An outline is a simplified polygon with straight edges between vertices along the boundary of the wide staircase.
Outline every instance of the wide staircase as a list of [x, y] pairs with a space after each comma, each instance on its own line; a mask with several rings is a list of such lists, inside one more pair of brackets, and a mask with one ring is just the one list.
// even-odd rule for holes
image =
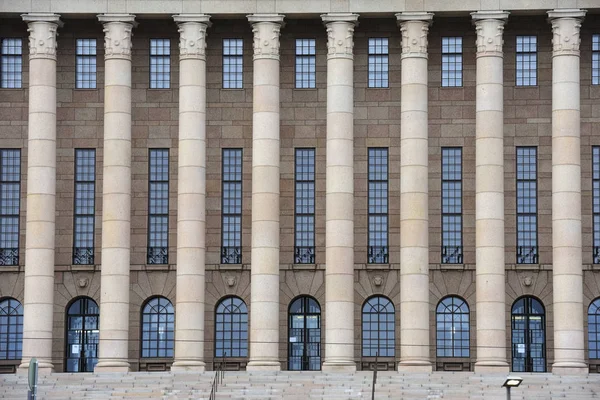
[[[39, 377], [38, 399], [209, 399], [215, 372], [196, 373], [192, 372], [141, 372], [137, 373], [69, 374], [53, 374]], [[322, 399], [336, 400], [371, 399], [373, 376], [372, 372], [358, 372], [354, 374], [334, 374], [319, 372], [226, 372], [214, 399], [270, 399], [293, 400]], [[466, 373], [436, 372], [432, 374], [385, 372], [379, 372], [375, 392], [375, 399], [419, 400], [428, 399], [477, 400], [506, 400], [506, 390], [501, 387], [506, 375]], [[600, 399], [600, 374], [583, 376], [557, 376], [550, 374], [519, 374], [523, 379], [521, 386], [512, 390], [512, 400], [541, 400], [568, 399], [577, 400]], [[26, 399], [27, 387], [26, 375], [0, 375], [0, 399]]]

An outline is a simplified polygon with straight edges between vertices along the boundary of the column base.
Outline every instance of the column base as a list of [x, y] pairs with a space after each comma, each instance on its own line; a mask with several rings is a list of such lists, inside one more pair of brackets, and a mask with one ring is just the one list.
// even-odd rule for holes
[[557, 362], [552, 365], [552, 373], [556, 375], [585, 375], [589, 374], [589, 368], [587, 364], [579, 362]]
[[426, 361], [410, 360], [412, 361], [401, 361], [398, 363], [397, 370], [399, 372], [418, 372], [429, 373], [433, 372], [433, 367], [430, 361]]
[[178, 372], [183, 371], [187, 371], [206, 372], [206, 364], [202, 361], [175, 361], [171, 366], [171, 371]]
[[246, 371], [280, 371], [281, 369], [280, 363], [277, 361], [254, 361], [250, 360], [246, 367]]
[[117, 360], [100, 360], [96, 365], [94, 369], [94, 373], [101, 373], [122, 372], [130, 372], [130, 365], [127, 361]]
[[[38, 375], [45, 375], [50, 374], [55, 372], [53, 364], [50, 362], [38, 361]], [[16, 371], [16, 375], [24, 375], [28, 374], [29, 368], [29, 360], [26, 362], [24, 362], [19, 365]]]
[[474, 366], [474, 372], [478, 373], [487, 374], [489, 373], [494, 374], [494, 373], [501, 374], [508, 374], [510, 371], [510, 367], [507, 362], [503, 361], [477, 361]]
[[337, 361], [327, 361], [323, 362], [322, 367], [322, 372], [337, 373], [352, 373], [356, 372], [356, 363], [352, 360], [341, 360]]

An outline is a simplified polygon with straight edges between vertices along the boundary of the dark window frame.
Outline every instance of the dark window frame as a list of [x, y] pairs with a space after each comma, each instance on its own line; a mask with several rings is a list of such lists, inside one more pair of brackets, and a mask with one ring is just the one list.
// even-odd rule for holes
[[[463, 236], [462, 232], [463, 226], [463, 211], [462, 204], [463, 186], [462, 177], [463, 165], [462, 158], [463, 154], [462, 147], [442, 147], [441, 160], [441, 216], [442, 238], [441, 260], [443, 264], [461, 264], [464, 262], [463, 257]], [[459, 206], [450, 204], [446, 205], [446, 201], [451, 203], [456, 201], [457, 197], [448, 197], [444, 186], [448, 186], [448, 192], [456, 192], [454, 185], [458, 185], [459, 198]], [[445, 164], [445, 159], [449, 159], [454, 156], [458, 151], [458, 165], [456, 162]], [[452, 207], [459, 207], [459, 212], [445, 212], [446, 208], [450, 209]], [[459, 230], [451, 228], [455, 228], [456, 222], [450, 222], [450, 220], [458, 217]], [[446, 168], [450, 166], [458, 166], [458, 172], [454, 171], [448, 171]], [[449, 177], [454, 173], [459, 173], [458, 179]], [[448, 152], [453, 152], [446, 157], [444, 154]], [[460, 237], [457, 246], [456, 236]]]
[[316, 39], [312, 38], [297, 38], [295, 41], [295, 89], [316, 89]]
[[[547, 334], [545, 306], [541, 300], [533, 296], [526, 295], [518, 298], [514, 301], [511, 307], [511, 371], [516, 372], [546, 372], [547, 354], [547, 347], [546, 338]], [[535, 333], [541, 331], [541, 350], [542, 357], [530, 357], [532, 341], [539, 339], [535, 337]], [[531, 319], [536, 316], [542, 316], [540, 318], [542, 329], [531, 329]], [[533, 362], [534, 358], [543, 360], [543, 369], [534, 371], [535, 365]], [[515, 360], [524, 359], [523, 364], [523, 369], [515, 369]], [[524, 312], [520, 313], [514, 311], [520, 301], [523, 301]], [[515, 338], [515, 333], [518, 333], [523, 330], [523, 339], [524, 343], [519, 343], [518, 338]], [[517, 328], [521, 320], [525, 320], [524, 329]], [[541, 312], [535, 312], [535, 303], [539, 304]], [[519, 345], [523, 345], [524, 352], [519, 351]], [[519, 354], [526, 354], [526, 357], [514, 357]]]
[[[75, 44], [76, 54], [75, 79], [76, 89], [97, 89], [97, 38], [75, 38]], [[87, 53], [83, 50], [92, 48], [86, 43], [93, 43], [93, 53]], [[82, 70], [87, 66], [91, 69], [87, 72]], [[81, 66], [82, 71], [79, 70]]]
[[368, 48], [368, 74], [367, 78], [368, 82], [368, 88], [389, 88], [389, 37], [370, 37], [367, 44]]
[[600, 264], [600, 146], [592, 146], [592, 206], [593, 250], [593, 264]]
[[[78, 296], [70, 301], [65, 309], [65, 349], [64, 372], [93, 372], [94, 368], [98, 361], [99, 339], [99, 317], [100, 319], [99, 307], [95, 300], [87, 296]], [[69, 357], [71, 348], [70, 345], [81, 345], [79, 357]], [[71, 318], [76, 318], [80, 316], [82, 324], [81, 327], [71, 329]], [[78, 366], [77, 370], [70, 370], [68, 360], [73, 359], [78, 360]], [[69, 332], [75, 331], [78, 337], [75, 343], [71, 342]], [[71, 313], [71, 309], [76, 303], [79, 307], [79, 312]], [[87, 360], [91, 360], [91, 368], [88, 368]], [[90, 308], [96, 311], [95, 313], [89, 312]], [[88, 326], [92, 323], [92, 327]]]
[[[158, 89], [158, 90], [171, 88], [171, 38], [149, 38], [149, 89]], [[152, 53], [160, 50], [160, 53]], [[166, 66], [167, 71], [163, 70]]]
[[[170, 185], [170, 156], [168, 148], [150, 148], [148, 151], [148, 192], [147, 247], [147, 264], [168, 264], [169, 260], [169, 223], [170, 211], [169, 207]], [[157, 174], [163, 173], [166, 174], [166, 179], [153, 179], [152, 171], [153, 165], [153, 154], [163, 153], [159, 159], [164, 161], [166, 153], [166, 171], [157, 172]], [[152, 201], [159, 201], [165, 197], [155, 197], [156, 195], [165, 195], [163, 187], [166, 184], [166, 213], [153, 212]], [[164, 235], [164, 244], [159, 246], [153, 245], [162, 240], [155, 237], [160, 234]], [[166, 224], [158, 223], [156, 219], [153, 222], [153, 218], [161, 218], [165, 220]], [[159, 228], [164, 225], [166, 225], [165, 231], [153, 230]], [[156, 168], [165, 166], [165, 164], [156, 164]], [[159, 189], [153, 189], [155, 184]]]
[[[316, 371], [321, 370], [321, 356], [322, 320], [321, 307], [317, 299], [309, 295], [301, 295], [294, 298], [288, 305], [288, 370], [293, 371]], [[302, 327], [294, 326], [294, 316], [302, 316]], [[308, 321], [313, 321], [315, 318], [317, 322], [317, 327], [311, 327]], [[297, 309], [298, 304], [300, 306], [298, 312], [292, 312], [293, 307]], [[298, 337], [302, 340], [297, 341]]]
[[[222, 45], [222, 89], [243, 89], [244, 63], [243, 59], [244, 53], [244, 42], [243, 38], [223, 38]], [[234, 65], [236, 70], [234, 72], [230, 71], [226, 71], [226, 66], [230, 67]], [[231, 49], [235, 49], [235, 54], [231, 54]], [[235, 42], [234, 46], [230, 45], [234, 40]]]
[[[538, 150], [537, 146], [518, 146], [516, 149], [516, 239], [516, 260], [517, 264], [539, 264], [539, 245], [538, 236], [539, 232], [538, 203]], [[520, 151], [527, 150], [527, 154], [523, 153], [521, 157], [534, 158], [534, 163], [520, 163]], [[519, 211], [520, 208], [531, 207], [532, 200], [536, 211]], [[528, 188], [529, 194], [531, 194], [531, 184], [534, 188], [534, 195], [525, 196], [521, 194]], [[529, 226], [534, 225], [534, 230], [530, 229], [526, 230], [521, 229], [522, 224]], [[530, 174], [533, 165], [534, 178], [524, 178], [525, 174]], [[520, 169], [521, 165], [527, 165], [527, 169]], [[520, 185], [525, 188], [520, 191]], [[522, 201], [523, 206], [519, 206]]]
[[[215, 306], [215, 321], [214, 328], [215, 336], [214, 357], [222, 359], [229, 358], [247, 358], [249, 346], [249, 332], [248, 308], [244, 300], [237, 296], [225, 296], [218, 301]], [[229, 333], [230, 339], [225, 339], [226, 333]], [[239, 329], [233, 329], [237, 323]], [[231, 329], [225, 329], [228, 325]], [[218, 333], [222, 333], [223, 339]], [[239, 318], [234, 318], [234, 316], [239, 316]], [[222, 329], [218, 328], [222, 325]], [[237, 334], [238, 338], [234, 338]], [[225, 346], [228, 342], [229, 346]]]
[[[516, 35], [516, 49], [515, 66], [516, 70], [515, 81], [515, 86], [520, 87], [533, 87], [538, 85], [538, 44], [537, 35]], [[531, 46], [533, 46], [534, 50], [531, 50]]]
[[[375, 295], [366, 299], [361, 308], [361, 357], [395, 357], [396, 329], [396, 323], [395, 306], [389, 297], [382, 295]], [[380, 329], [382, 323], [386, 325], [384, 330]], [[374, 345], [365, 341], [376, 341]], [[369, 315], [368, 321], [365, 320], [365, 315]], [[374, 323], [371, 316], [376, 316]], [[365, 329], [366, 324], [369, 324], [369, 329]], [[382, 321], [381, 315], [385, 316]], [[378, 309], [374, 310], [377, 305]], [[381, 334], [385, 332], [385, 336]], [[391, 305], [391, 312], [389, 308]], [[381, 351], [384, 350], [385, 354]]]
[[598, 297], [593, 300], [590, 303], [587, 314], [588, 318], [588, 357], [590, 360], [595, 359], [600, 359], [600, 297]]
[[[23, 38], [19, 37], [4, 37], [0, 39], [0, 89], [19, 89], [23, 88]], [[14, 41], [20, 41], [18, 46], [7, 45], [5, 41]], [[18, 53], [10, 53], [6, 50], [7, 46], [9, 49], [18, 48]], [[8, 74], [13, 73], [12, 79], [9, 79], [7, 74], [7, 79], [5, 79], [5, 73]], [[16, 66], [14, 71], [10, 71], [10, 66]], [[9, 82], [13, 82], [13, 85], [10, 85]], [[8, 68], [8, 73], [4, 70]]]
[[[442, 37], [442, 57], [441, 70], [442, 74], [441, 83], [442, 87], [463, 87], [463, 40], [462, 36], [449, 36], [447, 37]], [[451, 78], [450, 76], [451, 72], [455, 75]]]
[[[223, 148], [221, 154], [221, 255], [221, 264], [242, 264], [242, 233], [243, 205], [243, 148]], [[239, 198], [240, 202], [239, 213], [225, 212], [230, 210], [230, 205], [225, 204], [226, 200], [237, 199]], [[232, 174], [237, 175], [237, 172], [230, 172], [226, 176], [226, 168], [238, 167], [237, 160], [239, 160], [239, 179], [226, 179], [226, 177]], [[226, 195], [226, 188], [229, 184], [234, 187], [239, 185], [239, 194], [236, 187], [233, 193], [233, 197], [229, 194]], [[226, 153], [233, 153], [228, 158], [230, 161], [234, 156], [234, 164], [225, 164], [226, 158]], [[230, 230], [233, 224], [229, 221], [233, 218], [239, 220], [234, 222], [233, 230]], [[234, 242], [235, 246], [229, 246], [230, 241]], [[227, 236], [231, 234], [235, 235], [233, 239]], [[236, 234], [240, 236], [238, 242]], [[227, 224], [228, 229], [225, 228]]]
[[[0, 211], [0, 266], [14, 266], [19, 265], [20, 235], [20, 212], [21, 190], [21, 149], [7, 148], [2, 148], [0, 151], [0, 194], [16, 195], [16, 197], [1, 198]], [[7, 179], [6, 175], [16, 175], [16, 179]], [[12, 191], [6, 189], [9, 186], [14, 186]], [[11, 202], [12, 204], [5, 208], [5, 203]], [[14, 168], [14, 170], [5, 171], [10, 167]], [[8, 164], [12, 159], [17, 161]], [[8, 231], [5, 227], [12, 227]]]
[[[174, 358], [175, 330], [175, 310], [172, 302], [167, 298], [163, 296], [152, 296], [143, 303], [141, 308], [140, 331], [140, 358], [146, 359], [155, 358]], [[166, 326], [164, 333], [168, 336], [164, 339], [159, 338], [160, 330], [159, 326]], [[156, 332], [156, 338], [145, 339], [144, 333], [152, 334]], [[157, 315], [162, 316], [166, 316], [166, 320], [154, 319], [152, 317]], [[146, 329], [149, 324], [155, 325], [157, 329]], [[147, 348], [145, 346], [151, 343], [156, 344], [156, 348], [151, 346]], [[144, 321], [146, 316], [148, 316], [148, 322]], [[168, 338], [170, 331], [172, 338]], [[161, 311], [166, 310], [166, 312]]]
[[[4, 329], [0, 328], [0, 342], [6, 343], [6, 350], [0, 350], [0, 360], [15, 360], [20, 361], [22, 357], [23, 329], [23, 304], [16, 299], [11, 297], [0, 298], [0, 315], [7, 318], [0, 318], [0, 327], [6, 326], [6, 333], [3, 333]], [[11, 329], [14, 335], [11, 339]]]
[[[389, 148], [385, 147], [369, 147], [367, 150], [368, 155], [367, 160], [368, 165], [367, 178], [368, 201], [367, 202], [367, 222], [368, 226], [367, 249], [367, 260], [368, 264], [389, 264]], [[385, 211], [377, 212], [380, 208], [385, 208]], [[385, 201], [385, 204], [377, 204], [379, 200], [381, 202]], [[378, 165], [384, 170], [377, 170]], [[385, 235], [377, 236], [385, 231]], [[380, 229], [372, 230], [373, 226]], [[384, 190], [384, 195], [379, 193]]]
[[[73, 238], [72, 261], [73, 265], [94, 265], [95, 249], [95, 200], [96, 192], [95, 188], [96, 184], [96, 149], [82, 148], [76, 148], [74, 154], [74, 196], [73, 219]], [[79, 195], [86, 192], [85, 188], [91, 184], [92, 189], [91, 191], [92, 213], [79, 212], [78, 202], [84, 202], [88, 199]], [[91, 179], [78, 178], [80, 173], [88, 175], [90, 172], [80, 171], [79, 168], [89, 168], [89, 165], [80, 165], [79, 161], [79, 157], [86, 153], [91, 153], [92, 165]], [[86, 227], [91, 220], [91, 246], [77, 246], [80, 241], [90, 244], [88, 240], [79, 238], [79, 234], [83, 232], [78, 231], [79, 224], [78, 224], [79, 219]], [[90, 157], [82, 159], [82, 163], [90, 159]], [[88, 222], [84, 223], [87, 219]]]
[[[436, 357], [441, 358], [469, 358], [471, 338], [470, 329], [470, 309], [466, 300], [460, 296], [454, 295], [450, 295], [441, 299], [436, 308]], [[447, 333], [450, 332], [450, 340], [444, 337], [440, 337], [440, 333]], [[450, 321], [446, 321], [446, 316], [450, 316]], [[441, 341], [444, 345], [440, 346]], [[466, 329], [463, 328], [466, 323]], [[449, 350], [450, 354], [446, 354]]]
[[[316, 148], [296, 148], [294, 154], [294, 264], [315, 264], [315, 259], [316, 245], [315, 241], [316, 209]], [[300, 172], [301, 168], [308, 168], [308, 172]], [[302, 190], [302, 194], [301, 198], [298, 197], [299, 190]], [[301, 189], [307, 187], [308, 192], [306, 193]], [[305, 165], [300, 163], [307, 160], [309, 162]], [[309, 208], [307, 212], [302, 212], [305, 207]], [[310, 162], [312, 158], [312, 175]], [[306, 175], [306, 179], [298, 179]], [[312, 214], [310, 207], [312, 202]], [[310, 220], [312, 216], [312, 223]]]
[[592, 34], [592, 46], [591, 69], [591, 85], [600, 85], [600, 34]]

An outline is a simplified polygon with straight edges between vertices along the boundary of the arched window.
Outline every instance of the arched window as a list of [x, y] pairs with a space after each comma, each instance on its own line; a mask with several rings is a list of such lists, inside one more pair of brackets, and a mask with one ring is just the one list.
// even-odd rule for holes
[[436, 311], [436, 331], [437, 357], [470, 357], [470, 340], [469, 309], [468, 305], [462, 298], [455, 296], [450, 296], [441, 300], [438, 305]]
[[589, 357], [591, 359], [600, 359], [600, 297], [592, 301], [588, 309], [588, 335]]
[[174, 341], [174, 322], [175, 318], [173, 305], [166, 297], [154, 297], [147, 301], [143, 307], [142, 316], [142, 357], [146, 358], [159, 357], [173, 357]]
[[309, 296], [300, 296], [293, 301], [289, 307], [288, 342], [288, 370], [321, 370], [321, 310], [317, 300]]
[[511, 318], [512, 344], [512, 370], [516, 372], [546, 372], [545, 324], [545, 312], [542, 303], [533, 297], [529, 296], [525, 296], [516, 300], [512, 307]]
[[99, 309], [97, 303], [92, 299], [88, 297], [81, 297], [73, 301], [67, 309], [66, 324], [66, 336], [67, 340], [66, 349], [66, 359], [65, 368], [66, 372], [93, 372], [95, 366], [98, 361], [99, 327]]
[[215, 357], [229, 357], [236, 358], [248, 356], [248, 312], [247, 307], [244, 301], [238, 297], [226, 297], [217, 304], [215, 318]]
[[393, 304], [387, 297], [381, 296], [375, 296], [368, 299], [364, 304], [362, 310], [362, 357], [374, 357], [377, 355], [380, 357], [393, 357], [395, 354], [395, 309]]
[[5, 360], [20, 360], [22, 356], [23, 316], [23, 307], [20, 302], [12, 298], [5, 298], [0, 303], [0, 359]]

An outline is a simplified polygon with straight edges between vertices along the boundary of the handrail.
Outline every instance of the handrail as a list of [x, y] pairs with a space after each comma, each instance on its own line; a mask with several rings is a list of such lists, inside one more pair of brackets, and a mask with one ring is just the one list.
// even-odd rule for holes
[[373, 375], [372, 394], [372, 400], [376, 399], [375, 398], [375, 389], [377, 380], [378, 360], [378, 352], [376, 352], [374, 370]]
[[[216, 400], [216, 394], [218, 390], [219, 385], [223, 384], [224, 374], [223, 364], [222, 362], [218, 364], [218, 365], [213, 361], [213, 365], [217, 365], [215, 369], [215, 375], [212, 382], [211, 387], [211, 391], [209, 396], [209, 400]], [[223, 357], [226, 357], [226, 353], [224, 353]]]

